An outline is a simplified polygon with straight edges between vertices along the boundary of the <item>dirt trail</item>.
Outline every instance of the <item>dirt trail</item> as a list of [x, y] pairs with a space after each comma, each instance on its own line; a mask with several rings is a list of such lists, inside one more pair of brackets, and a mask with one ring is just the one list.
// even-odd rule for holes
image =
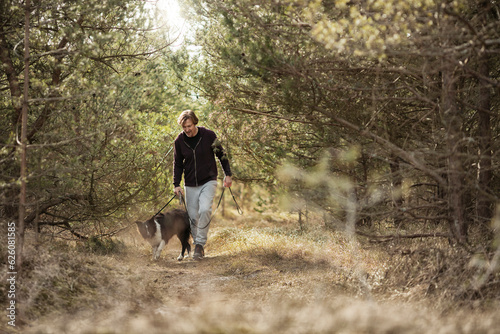
[[104, 278], [100, 278], [95, 300], [83, 307], [71, 316], [72, 321], [67, 323], [68, 314], [59, 312], [41, 320], [27, 329], [26, 333], [90, 333], [99, 332], [122, 333], [140, 333], [146, 330], [163, 333], [168, 329], [171, 333], [229, 332], [266, 333], [270, 331], [284, 334], [293, 322], [289, 321], [291, 307], [294, 313], [310, 305], [334, 296], [333, 292], [339, 289], [330, 281], [336, 269], [326, 262], [299, 258], [282, 258], [273, 252], [256, 254], [246, 251], [235, 254], [225, 254], [208, 247], [204, 260], [198, 261], [188, 258], [180, 262], [176, 260], [181, 244], [176, 240], [171, 241], [163, 251], [160, 259], [156, 261], [151, 260], [151, 247], [134, 235], [131, 240], [126, 240], [127, 249], [122, 255], [100, 256], [95, 265], [97, 273], [108, 272]]

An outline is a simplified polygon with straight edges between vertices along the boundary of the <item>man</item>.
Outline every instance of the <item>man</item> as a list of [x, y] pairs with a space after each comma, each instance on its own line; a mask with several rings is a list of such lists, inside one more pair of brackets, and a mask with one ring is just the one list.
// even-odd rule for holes
[[178, 124], [182, 126], [183, 130], [174, 141], [174, 173], [173, 177], [174, 191], [176, 195], [183, 193], [180, 183], [183, 173], [184, 177], [185, 196], [187, 209], [191, 222], [191, 231], [195, 248], [193, 258], [197, 260], [204, 257], [204, 249], [207, 239], [212, 209], [212, 205], [217, 185], [217, 167], [215, 156], [219, 159], [225, 174], [224, 181], [224, 187], [230, 187], [232, 183], [230, 164], [225, 153], [214, 132], [204, 127], [198, 127], [198, 118], [192, 110], [184, 110], [178, 118]]

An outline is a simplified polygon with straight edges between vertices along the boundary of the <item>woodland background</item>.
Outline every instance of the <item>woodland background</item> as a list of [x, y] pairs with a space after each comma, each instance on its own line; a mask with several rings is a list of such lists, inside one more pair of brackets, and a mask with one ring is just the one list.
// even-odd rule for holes
[[326, 230], [344, 232], [363, 243], [385, 247], [391, 243], [412, 242], [412, 255], [433, 251], [445, 244], [450, 253], [438, 251], [445, 264], [432, 274], [439, 276], [455, 263], [466, 273], [466, 285], [455, 297], [462, 301], [498, 302], [500, 287], [499, 133], [500, 5], [494, 0], [377, 0], [361, 1], [331, 0], [222, 1], [180, 0], [186, 23], [185, 35], [165, 21], [165, 13], [155, 10], [154, 1], [122, 0], [23, 1], [5, 0], [0, 5], [0, 162], [0, 214], [3, 225], [16, 220], [18, 235], [18, 270], [23, 271], [24, 232], [44, 238], [108, 245], [116, 242], [113, 237], [133, 222], [157, 211], [172, 196], [172, 142], [180, 130], [175, 120], [182, 109], [194, 109], [201, 117], [201, 124], [215, 130], [228, 151], [235, 177], [235, 194], [246, 212], [259, 213], [284, 211], [296, 214], [301, 229], [305, 229], [313, 216]]

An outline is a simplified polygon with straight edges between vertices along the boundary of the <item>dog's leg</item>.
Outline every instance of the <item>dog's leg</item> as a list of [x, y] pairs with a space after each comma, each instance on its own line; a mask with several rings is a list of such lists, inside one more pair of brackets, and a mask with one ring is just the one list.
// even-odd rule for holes
[[164, 240], [161, 240], [160, 244], [157, 246], [156, 255], [156, 259], [159, 259], [162, 249], [164, 248], [166, 244]]
[[185, 242], [182, 240], [181, 239], [182, 248], [181, 252], [177, 259], [178, 261], [182, 261], [184, 259], [184, 255], [186, 248]]
[[189, 230], [187, 230], [181, 234], [178, 234], [178, 237], [181, 242], [182, 246], [182, 250], [181, 253], [177, 259], [179, 260], [177, 261], [182, 261], [186, 250], [188, 251], [188, 256], [190, 255], [191, 245], [190, 247], [189, 240], [190, 234]]
[[156, 254], [158, 246], [152, 246], [152, 260], [156, 260], [157, 256], [156, 258]]

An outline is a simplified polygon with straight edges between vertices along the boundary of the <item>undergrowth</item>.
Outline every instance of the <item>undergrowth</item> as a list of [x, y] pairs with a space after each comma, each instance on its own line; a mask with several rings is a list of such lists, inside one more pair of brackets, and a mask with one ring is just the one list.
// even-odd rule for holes
[[93, 253], [103, 255], [118, 253], [125, 250], [125, 245], [122, 241], [107, 237], [108, 238], [102, 238], [95, 236], [93, 236], [78, 244], [80, 249]]
[[475, 308], [484, 309], [500, 303], [500, 274], [498, 270], [489, 277], [487, 284], [477, 284], [484, 270], [474, 265], [478, 255], [463, 248], [450, 246], [447, 241], [420, 240], [416, 242], [406, 242], [390, 245], [391, 269], [387, 273], [385, 284], [385, 288], [393, 291], [400, 297], [410, 300], [432, 300], [444, 310], [453, 311], [456, 307]]

